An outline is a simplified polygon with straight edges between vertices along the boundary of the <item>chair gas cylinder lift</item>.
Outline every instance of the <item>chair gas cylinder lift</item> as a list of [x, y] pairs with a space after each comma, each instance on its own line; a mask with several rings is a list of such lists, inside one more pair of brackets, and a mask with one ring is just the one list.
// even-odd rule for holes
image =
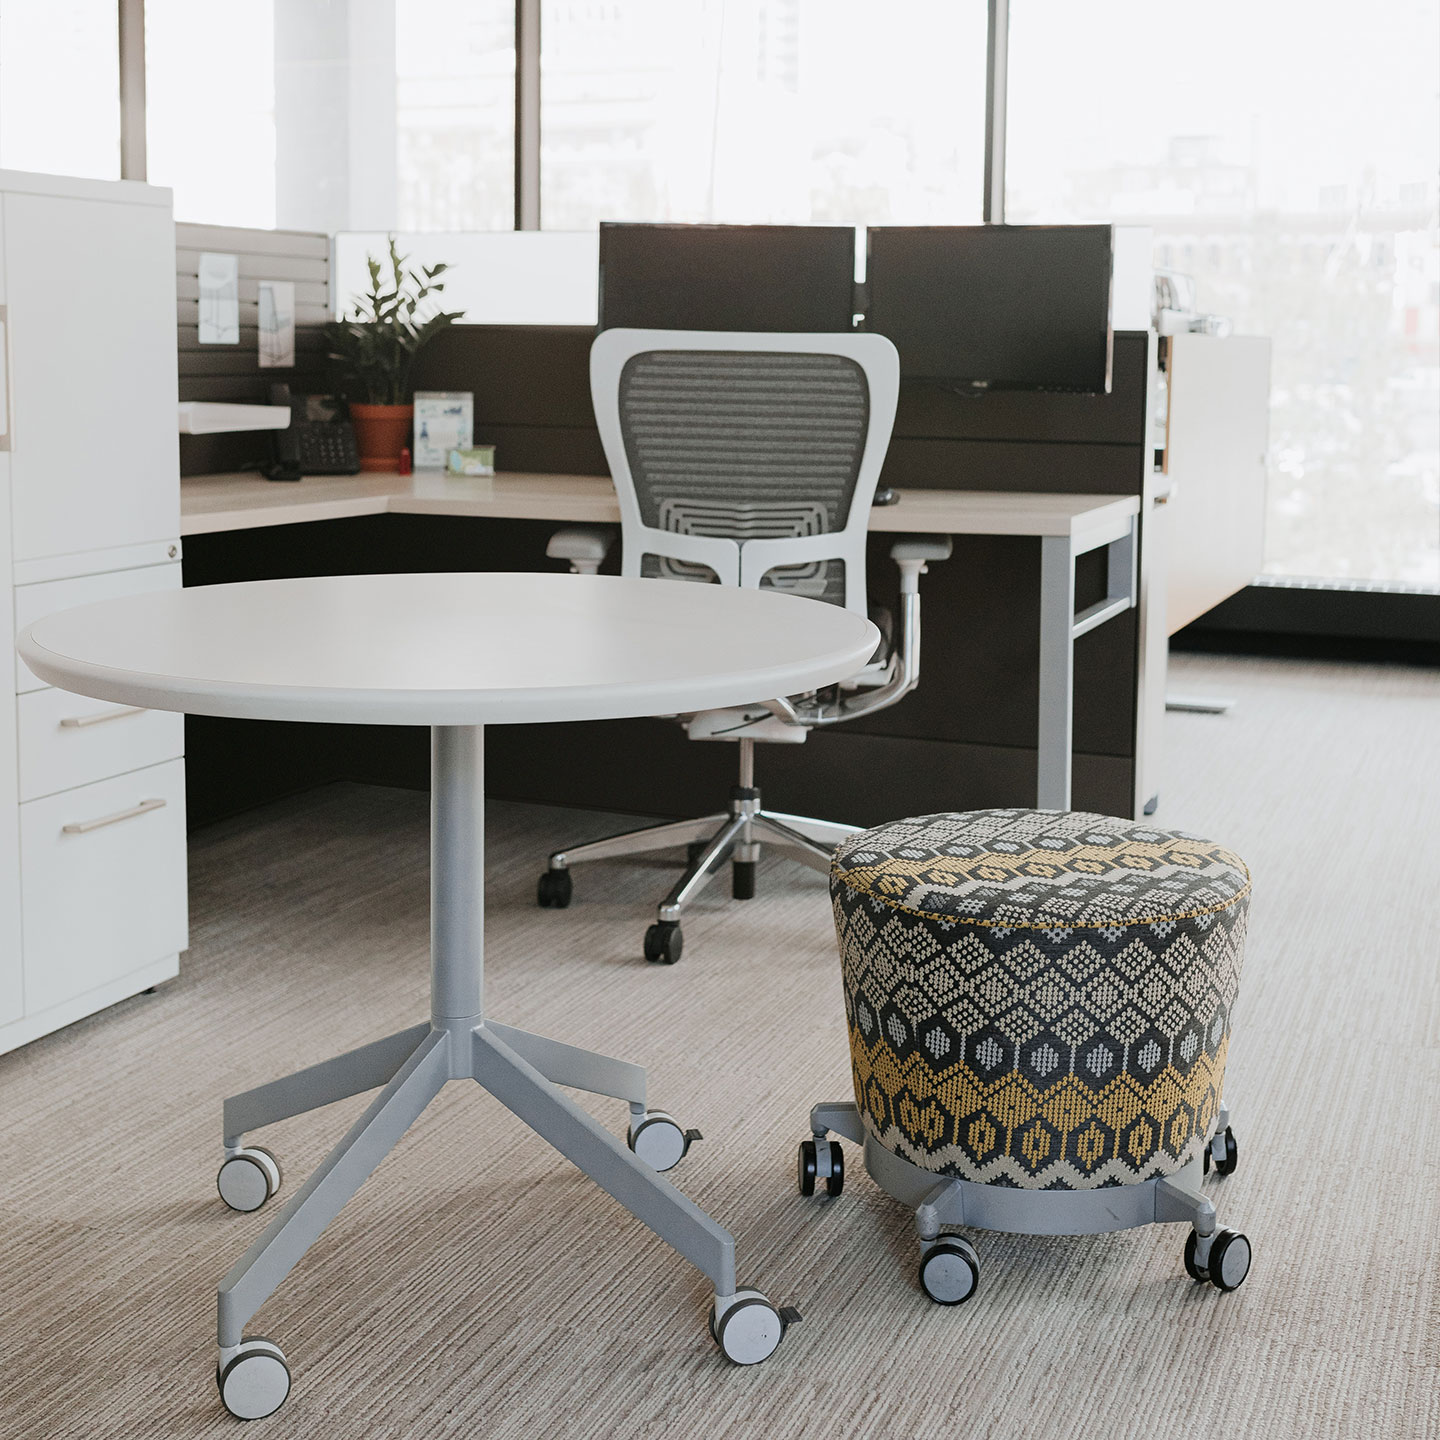
[[[898, 356], [890, 341], [874, 334], [778, 334], [612, 329], [597, 337], [590, 355], [594, 411], [621, 508], [622, 574], [665, 580], [780, 589], [869, 614], [865, 564], [868, 519], [892, 429], [898, 391]], [[563, 909], [572, 899], [571, 867], [580, 862], [687, 846], [688, 867], [661, 903], [643, 942], [647, 960], [674, 964], [682, 954], [681, 914], [725, 863], [731, 863], [734, 899], [751, 899], [762, 841], [827, 875], [833, 850], [858, 827], [766, 809], [755, 777], [755, 743], [803, 743], [812, 731], [884, 710], [915, 689], [920, 673], [920, 574], [952, 552], [948, 536], [904, 536], [890, 548], [901, 581], [899, 631], [858, 673], [838, 685], [799, 696], [756, 697], [754, 704], [674, 717], [694, 740], [733, 742], [738, 747], [738, 775], [726, 809], [700, 818], [665, 823], [556, 851], [538, 882], [540, 906]], [[592, 527], [571, 527], [554, 534], [546, 552], [581, 573], [594, 573], [605, 558], [611, 533]]]

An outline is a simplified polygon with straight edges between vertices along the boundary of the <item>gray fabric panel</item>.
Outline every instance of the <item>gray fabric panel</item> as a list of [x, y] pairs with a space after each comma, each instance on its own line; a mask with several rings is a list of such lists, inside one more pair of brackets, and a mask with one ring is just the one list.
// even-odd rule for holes
[[[621, 426], [642, 520], [649, 526], [678, 533], [739, 539], [783, 538], [830, 533], [845, 528], [868, 428], [868, 389], [862, 367], [843, 356], [761, 352], [651, 351], [632, 357], [623, 370], [618, 394]], [[839, 604], [845, 604], [845, 562], [830, 560], [775, 568], [761, 583]], [[702, 580], [710, 577], [704, 567], [646, 555], [641, 573]]]

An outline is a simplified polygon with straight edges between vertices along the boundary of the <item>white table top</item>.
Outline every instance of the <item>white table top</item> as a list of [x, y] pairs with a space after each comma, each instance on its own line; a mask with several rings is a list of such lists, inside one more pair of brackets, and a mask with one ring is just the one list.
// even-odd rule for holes
[[[296, 483], [271, 483], [256, 475], [235, 473], [186, 478], [181, 484], [181, 536], [389, 512], [545, 520], [560, 523], [618, 523], [620, 509], [609, 477], [502, 472], [490, 477], [455, 477], [433, 471], [406, 475], [309, 476]], [[1135, 496], [950, 490], [904, 490], [898, 504], [872, 509], [869, 527], [874, 532], [1047, 536], [1083, 534], [1098, 526], [1115, 525], [1139, 510]]]
[[602, 719], [694, 711], [794, 694], [847, 677], [865, 665], [880, 638], [873, 624], [838, 606], [778, 593], [647, 579], [526, 573], [468, 573], [323, 577], [252, 582], [152, 593], [75, 609], [43, 618], [21, 634], [18, 651], [35, 674], [61, 688], [103, 700], [206, 715], [279, 720], [445, 725]]

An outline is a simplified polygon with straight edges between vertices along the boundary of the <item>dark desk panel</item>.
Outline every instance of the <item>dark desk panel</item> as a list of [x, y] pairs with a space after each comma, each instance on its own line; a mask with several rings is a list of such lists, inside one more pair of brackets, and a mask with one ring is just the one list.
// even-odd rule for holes
[[[916, 810], [1033, 804], [1038, 682], [1038, 540], [1010, 537], [957, 537], [954, 557], [925, 576], [923, 675], [918, 691], [861, 725], [812, 736], [805, 744], [761, 746], [757, 764], [772, 805], [864, 824]], [[504, 797], [657, 814], [705, 813], [722, 802], [734, 778], [735, 748], [727, 743], [693, 743], [671, 722], [637, 721], [497, 728], [489, 743], [491, 792]], [[555, 526], [550, 522], [386, 515], [192, 536], [185, 545], [186, 585], [283, 576], [373, 572], [559, 569], [543, 552]], [[381, 727], [284, 727], [247, 721], [186, 721], [191, 821], [196, 826], [302, 788], [340, 778], [423, 787], [428, 783], [428, 737], [424, 731]], [[1075, 807], [1128, 814], [1132, 784], [1135, 626], [1132, 611], [1077, 642]], [[885, 536], [875, 536], [870, 555], [872, 594], [893, 605], [896, 581]], [[1077, 576], [1082, 607], [1104, 582], [1088, 556]]]

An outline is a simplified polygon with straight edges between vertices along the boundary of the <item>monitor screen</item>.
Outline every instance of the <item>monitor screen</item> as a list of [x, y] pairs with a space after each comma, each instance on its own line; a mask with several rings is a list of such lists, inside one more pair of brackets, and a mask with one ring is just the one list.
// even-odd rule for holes
[[874, 227], [867, 232], [867, 329], [888, 336], [899, 350], [902, 378], [934, 381], [960, 388], [1001, 388], [1105, 393], [1110, 388], [1112, 231], [1110, 226]]
[[601, 223], [599, 251], [599, 329], [624, 327], [765, 332], [849, 332], [854, 323], [855, 228], [835, 226], [777, 226]]

